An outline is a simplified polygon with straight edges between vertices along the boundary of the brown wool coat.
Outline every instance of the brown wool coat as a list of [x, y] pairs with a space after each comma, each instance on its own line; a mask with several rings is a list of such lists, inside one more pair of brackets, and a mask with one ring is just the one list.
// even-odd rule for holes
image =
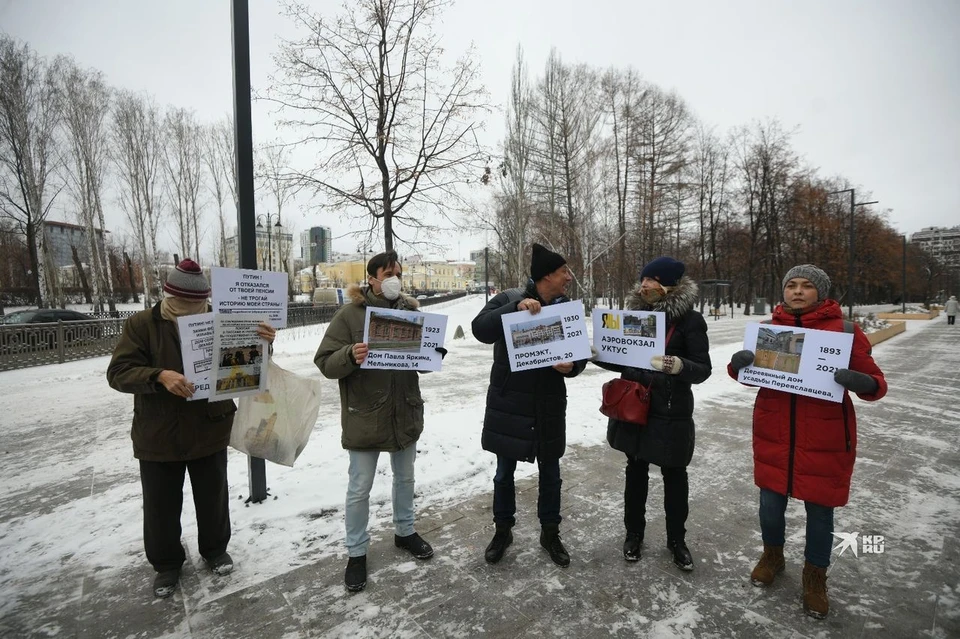
[[205, 457], [224, 449], [228, 446], [236, 405], [230, 400], [211, 402], [204, 400], [187, 401], [168, 392], [157, 380], [161, 371], [167, 369], [183, 373], [179, 334], [173, 322], [161, 319], [159, 302], [153, 308], [139, 312], [125, 321], [122, 335], [115, 349], [106, 374], [109, 385], [117, 391], [134, 394], [134, 415], [131, 435], [136, 459], [147, 461], [183, 461]]

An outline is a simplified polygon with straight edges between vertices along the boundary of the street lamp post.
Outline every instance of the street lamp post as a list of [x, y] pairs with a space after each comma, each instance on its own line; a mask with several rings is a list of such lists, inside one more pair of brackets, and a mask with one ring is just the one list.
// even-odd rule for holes
[[[266, 223], [267, 237], [267, 270], [272, 271], [273, 266], [272, 261], [271, 229], [275, 227], [279, 229], [282, 228], [279, 212], [276, 216], [276, 221], [274, 224], [272, 214], [260, 214], [256, 216], [257, 221], [256, 228], [264, 228], [264, 219]], [[280, 260], [279, 249], [278, 249], [278, 261]], [[279, 248], [279, 231], [278, 233], [278, 246]]]
[[850, 192], [850, 215], [849, 238], [848, 279], [848, 298], [849, 314], [848, 319], [853, 320], [853, 314], [854, 270], [855, 246], [855, 207], [879, 203], [876, 201], [855, 203], [855, 189], [844, 189], [827, 194], [832, 195]]

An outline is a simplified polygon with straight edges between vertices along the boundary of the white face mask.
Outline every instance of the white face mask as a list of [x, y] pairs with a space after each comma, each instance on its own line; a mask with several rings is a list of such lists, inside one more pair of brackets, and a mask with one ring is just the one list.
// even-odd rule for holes
[[388, 300], [395, 300], [399, 297], [402, 287], [400, 279], [395, 276], [390, 276], [381, 281], [381, 294]]

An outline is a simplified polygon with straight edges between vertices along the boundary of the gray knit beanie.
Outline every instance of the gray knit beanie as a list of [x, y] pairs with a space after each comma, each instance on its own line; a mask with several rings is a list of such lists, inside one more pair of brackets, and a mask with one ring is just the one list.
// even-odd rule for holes
[[799, 277], [807, 279], [814, 284], [818, 294], [818, 301], [823, 301], [828, 297], [831, 286], [831, 281], [828, 275], [822, 270], [816, 266], [811, 264], [801, 264], [793, 267], [787, 272], [782, 281], [781, 292], [785, 288], [790, 279]]

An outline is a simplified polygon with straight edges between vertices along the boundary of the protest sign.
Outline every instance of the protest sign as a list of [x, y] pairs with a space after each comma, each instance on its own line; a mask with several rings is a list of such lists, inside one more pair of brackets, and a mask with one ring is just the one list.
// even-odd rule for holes
[[267, 365], [269, 357], [268, 343], [256, 334], [258, 322], [267, 321], [266, 315], [233, 313], [225, 315], [214, 313], [214, 345], [210, 377], [212, 381], [210, 396], [211, 401], [234, 398], [267, 390]]
[[194, 384], [194, 394], [187, 401], [210, 398], [210, 372], [212, 365], [212, 355], [214, 343], [214, 324], [213, 313], [205, 313], [177, 317], [181, 347], [184, 375], [188, 380]]
[[368, 369], [392, 369], [437, 371], [441, 369], [442, 356], [436, 349], [444, 345], [447, 316], [443, 315], [367, 306], [363, 338], [370, 351], [360, 367]]
[[528, 311], [520, 311], [503, 315], [502, 320], [511, 371], [516, 371], [547, 367], [559, 363], [588, 359], [591, 357], [590, 343], [587, 333], [583, 305], [579, 300], [541, 307], [540, 313], [533, 314]]
[[848, 367], [852, 350], [853, 334], [849, 333], [811, 329], [800, 327], [753, 323], [746, 326], [743, 348], [754, 352], [755, 359], [752, 365], [741, 369], [737, 380], [747, 384], [837, 402], [842, 402], [844, 388], [833, 380], [835, 370]]
[[218, 314], [241, 313], [267, 314], [266, 321], [275, 328], [282, 328], [287, 326], [288, 292], [287, 273], [216, 267], [211, 268], [212, 305], [213, 312]]
[[665, 355], [665, 339], [667, 330], [665, 314], [661, 312], [603, 309], [593, 309], [593, 344], [597, 351], [597, 361], [652, 370], [650, 363], [652, 356]]

